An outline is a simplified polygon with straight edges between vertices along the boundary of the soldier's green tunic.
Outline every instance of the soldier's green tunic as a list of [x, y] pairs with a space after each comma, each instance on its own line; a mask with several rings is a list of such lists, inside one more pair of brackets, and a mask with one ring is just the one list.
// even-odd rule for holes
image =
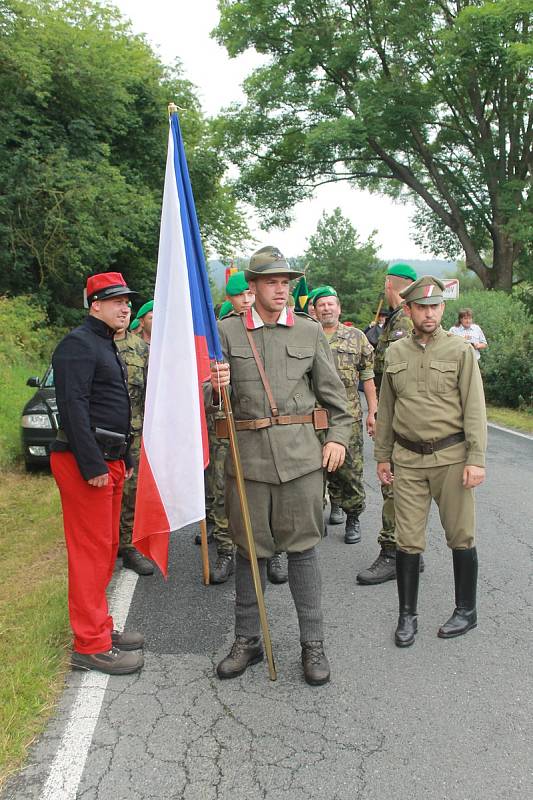
[[374, 360], [374, 351], [364, 333], [357, 328], [339, 323], [333, 335], [328, 338], [337, 371], [346, 390], [348, 401], [348, 409], [353, 418], [352, 431], [344, 465], [336, 472], [328, 476], [328, 485], [331, 502], [341, 507], [346, 512], [362, 513], [365, 508], [365, 492], [363, 482], [363, 443], [362, 410], [358, 386], [360, 380], [364, 381], [374, 378], [373, 364]]
[[[303, 552], [317, 544], [323, 532], [322, 499], [322, 445], [312, 424], [291, 424], [255, 430], [238, 430], [238, 439], [258, 558], [271, 557], [278, 548], [287, 552]], [[246, 314], [246, 321], [263, 362], [280, 415], [307, 415], [312, 413], [318, 403], [330, 412], [330, 427], [325, 436], [325, 442], [337, 442], [348, 447], [352, 420], [347, 408], [346, 392], [336, 371], [331, 351], [321, 327], [312, 319], [285, 309], [276, 324], [264, 324], [255, 310]], [[230, 364], [233, 414], [236, 420], [270, 418], [272, 412], [240, 317], [230, 316], [218, 323], [224, 359]], [[228, 457], [226, 464], [227, 483], [226, 502], [232, 537], [239, 548], [245, 553], [244, 534], [235, 484], [232, 460]]]
[[[374, 358], [374, 367], [376, 388], [379, 393], [384, 367], [386, 351], [391, 344], [402, 339], [411, 334], [413, 325], [403, 303], [396, 307], [386, 322], [377, 343]], [[378, 535], [378, 543], [382, 546], [390, 548], [396, 548], [395, 521], [393, 487], [382, 484], [381, 491], [383, 499], [382, 516], [382, 527]]]
[[131, 401], [132, 413], [131, 425], [134, 438], [130, 451], [134, 468], [134, 472], [130, 480], [124, 482], [121, 517], [120, 522], [120, 537], [119, 550], [132, 549], [132, 540], [138, 465], [140, 455], [140, 451], [144, 413], [145, 394], [149, 352], [149, 346], [136, 334], [126, 332], [126, 336], [114, 342], [127, 369], [128, 379], [128, 389]]
[[[484, 466], [486, 445], [486, 416], [482, 381], [474, 350], [468, 343], [439, 327], [424, 347], [414, 334], [390, 347], [387, 352], [379, 403], [374, 456], [378, 462], [394, 462], [396, 530], [398, 547], [410, 553], [423, 552], [425, 545], [425, 530], [432, 493], [439, 506], [439, 511], [449, 546], [454, 549], [471, 548], [474, 544], [475, 521], [473, 492], [463, 488], [461, 481], [464, 465]], [[465, 440], [431, 454], [421, 455], [403, 447], [395, 440], [395, 433], [410, 441], [437, 441], [464, 430]]]

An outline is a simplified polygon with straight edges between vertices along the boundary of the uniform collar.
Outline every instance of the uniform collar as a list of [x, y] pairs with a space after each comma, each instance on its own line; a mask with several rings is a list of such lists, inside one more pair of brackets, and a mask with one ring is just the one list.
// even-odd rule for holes
[[[432, 333], [430, 340], [425, 344], [430, 344], [431, 341], [439, 338], [445, 334], [444, 330], [440, 324], [437, 329]], [[419, 345], [419, 338], [413, 329], [412, 334], [411, 334], [414, 341]]]
[[101, 320], [93, 316], [88, 315], [85, 319], [83, 324], [96, 334], [106, 339], [113, 339], [114, 335], [114, 331], [107, 324]]
[[[245, 319], [246, 326], [248, 330], [254, 330], [263, 327], [266, 325], [256, 310], [254, 305], [246, 312]], [[285, 307], [282, 311], [278, 319], [276, 324], [286, 327], [292, 327], [295, 323], [294, 313], [291, 307]]]

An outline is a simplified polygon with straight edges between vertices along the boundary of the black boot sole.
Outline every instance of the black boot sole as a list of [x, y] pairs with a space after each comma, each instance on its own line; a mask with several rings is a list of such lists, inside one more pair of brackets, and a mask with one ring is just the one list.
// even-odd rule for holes
[[396, 573], [379, 580], [374, 580], [370, 579], [368, 580], [364, 579], [356, 578], [358, 585], [379, 585], [388, 582], [392, 580], [396, 580]]
[[437, 634], [439, 638], [446, 639], [456, 638], [460, 636], [464, 635], [471, 630], [475, 629], [477, 626], [477, 622], [472, 624], [460, 631], [451, 633], [441, 632], [442, 630], [440, 628]]
[[264, 652], [256, 656], [247, 663], [245, 667], [241, 670], [230, 674], [220, 674], [217, 667], [216, 673], [219, 679], [223, 680], [236, 678], [243, 674], [249, 667], [261, 662], [264, 660]]
[[328, 674], [327, 678], [319, 680], [315, 680], [309, 679], [305, 676], [305, 672], [304, 675], [304, 679], [307, 684], [311, 686], [319, 686], [324, 685], [330, 681], [330, 677]]
[[344, 543], [347, 544], [357, 544], [361, 542], [361, 537], [353, 539], [344, 537]]
[[400, 648], [405, 648], [411, 646], [415, 643], [415, 638], [416, 634], [414, 635], [412, 639], [406, 642], [400, 641], [398, 641], [395, 636], [395, 645]]

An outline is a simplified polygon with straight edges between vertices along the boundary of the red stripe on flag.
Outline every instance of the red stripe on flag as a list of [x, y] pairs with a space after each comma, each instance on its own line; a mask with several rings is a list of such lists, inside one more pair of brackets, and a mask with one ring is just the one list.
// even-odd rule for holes
[[[166, 578], [168, 574], [168, 554], [170, 531], [170, 524], [163, 503], [144, 450], [144, 445], [142, 442], [139, 463], [139, 470], [138, 483], [140, 482], [142, 473], [142, 503], [136, 502], [132, 542], [139, 551], [155, 562]], [[150, 531], [149, 535], [144, 535], [143, 531]]]

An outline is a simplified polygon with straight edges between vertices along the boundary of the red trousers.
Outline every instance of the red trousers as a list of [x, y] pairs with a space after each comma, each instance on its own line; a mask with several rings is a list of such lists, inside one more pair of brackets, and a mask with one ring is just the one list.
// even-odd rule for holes
[[93, 487], [82, 477], [74, 455], [69, 452], [53, 452], [50, 459], [52, 471], [60, 492], [63, 514], [64, 529], [68, 558], [68, 595], [70, 622], [74, 637], [74, 650], [80, 653], [89, 654], [108, 651], [111, 647], [112, 618], [109, 614], [106, 593], [106, 589], [112, 576], [118, 549], [120, 515], [125, 469], [123, 460], [106, 462], [109, 473], [108, 484], [103, 487]]

